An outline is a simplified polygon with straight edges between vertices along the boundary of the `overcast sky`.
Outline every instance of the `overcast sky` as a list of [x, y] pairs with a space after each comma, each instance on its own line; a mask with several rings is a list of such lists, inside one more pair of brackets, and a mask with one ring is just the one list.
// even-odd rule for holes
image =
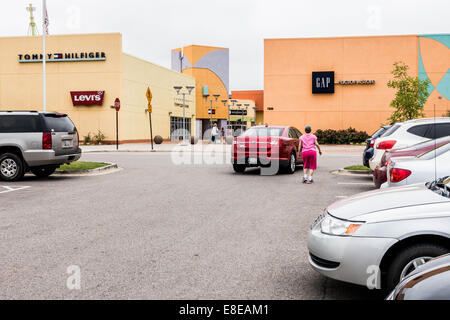
[[[119, 32], [123, 34], [123, 51], [166, 67], [170, 68], [170, 49], [193, 44], [217, 46], [230, 48], [230, 90], [263, 89], [263, 38], [343, 36], [407, 34], [450, 33], [450, 0], [318, 0], [314, 1], [292, 0], [167, 0], [47, 0], [48, 12], [50, 20], [49, 34], [93, 33]], [[39, 32], [42, 33], [42, 0], [1, 0], [0, 19], [0, 36], [14, 36], [27, 34], [29, 18], [25, 8], [30, 2], [37, 8], [36, 15]]]

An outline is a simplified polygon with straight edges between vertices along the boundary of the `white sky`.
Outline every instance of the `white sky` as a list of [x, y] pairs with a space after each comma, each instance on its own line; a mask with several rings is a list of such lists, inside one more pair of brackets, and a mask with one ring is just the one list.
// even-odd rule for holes
[[[170, 68], [170, 49], [193, 44], [217, 46], [230, 48], [230, 90], [263, 89], [263, 38], [341, 36], [443, 33], [450, 33], [450, 0], [312, 0], [177, 0], [47, 0], [47, 4], [50, 21], [49, 34], [121, 32], [123, 36], [123, 51], [166, 67]], [[42, 0], [0, 0], [0, 36], [27, 35], [29, 17], [25, 8], [30, 2], [37, 8], [36, 19], [41, 34], [42, 8]]]

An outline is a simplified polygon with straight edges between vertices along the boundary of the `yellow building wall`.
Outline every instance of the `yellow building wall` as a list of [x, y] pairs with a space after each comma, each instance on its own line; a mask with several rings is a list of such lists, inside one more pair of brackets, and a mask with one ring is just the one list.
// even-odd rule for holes
[[[148, 114], [145, 112], [148, 103], [146, 96], [148, 86], [152, 93], [152, 104], [153, 108], [152, 117], [153, 136], [159, 135], [166, 139], [170, 139], [170, 117], [183, 117], [182, 99], [181, 95], [177, 96], [174, 86], [195, 86], [195, 79], [191, 77], [132, 56], [127, 54], [123, 54], [123, 107], [121, 110], [121, 121], [131, 125], [124, 125], [121, 129], [121, 140], [150, 139], [150, 134]], [[186, 107], [185, 111], [186, 117], [191, 119], [192, 136], [195, 135], [195, 114], [196, 110], [195, 95], [186, 95]], [[182, 91], [186, 92], [186, 88]], [[168, 112], [172, 112], [171, 116]]]
[[[47, 111], [67, 113], [76, 125], [79, 131], [81, 140], [89, 132], [96, 133], [99, 129], [110, 139], [115, 139], [115, 117], [114, 112], [110, 107], [114, 102], [115, 98], [121, 96], [122, 86], [122, 37], [120, 33], [108, 34], [62, 35], [48, 36], [46, 41], [47, 53], [84, 52], [105, 52], [107, 61], [73, 62], [54, 62], [46, 64], [47, 82]], [[9, 37], [0, 39], [0, 110], [42, 110], [42, 63], [19, 63], [17, 54], [34, 53], [38, 54], [42, 53], [42, 37]], [[70, 91], [105, 91], [103, 106], [80, 107], [74, 107], [71, 100]]]

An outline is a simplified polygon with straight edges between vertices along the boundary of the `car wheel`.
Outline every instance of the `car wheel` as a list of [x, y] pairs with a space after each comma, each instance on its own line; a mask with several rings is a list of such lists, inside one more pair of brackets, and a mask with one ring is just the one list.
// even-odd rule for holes
[[287, 173], [292, 174], [294, 174], [296, 169], [296, 159], [295, 154], [293, 151], [290, 156], [289, 163], [288, 161], [288, 166], [286, 167]]
[[32, 167], [31, 172], [38, 177], [45, 178], [43, 177], [47, 177], [53, 174], [55, 171], [57, 167], [53, 167], [49, 168], [48, 167], [46, 168], [33, 168]]
[[236, 173], [242, 173], [246, 170], [246, 166], [245, 165], [237, 164], [233, 164], [233, 168]]
[[423, 244], [419, 244], [413, 245], [404, 249], [399, 253], [396, 256], [389, 266], [387, 274], [386, 283], [388, 290], [393, 290], [398, 283], [406, 277], [419, 266], [427, 262], [431, 259], [435, 257], [449, 253], [449, 249], [443, 246], [430, 243], [425, 243]]
[[0, 179], [6, 181], [17, 181], [23, 178], [24, 172], [24, 166], [23, 162], [20, 157], [15, 154], [11, 153], [5, 153], [0, 156]]

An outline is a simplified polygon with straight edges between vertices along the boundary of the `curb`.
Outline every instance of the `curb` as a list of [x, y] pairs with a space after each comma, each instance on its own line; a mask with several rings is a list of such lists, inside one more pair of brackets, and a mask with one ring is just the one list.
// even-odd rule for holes
[[113, 163], [101, 162], [109, 165], [102, 167], [93, 169], [85, 170], [74, 170], [76, 171], [69, 170], [55, 171], [54, 175], [55, 174], [61, 175], [72, 174], [93, 174], [111, 170], [116, 169], [118, 169], [118, 165]]
[[347, 170], [342, 168], [337, 170], [331, 171], [332, 174], [345, 175], [364, 176], [371, 177], [372, 175], [372, 171], [353, 170]]

